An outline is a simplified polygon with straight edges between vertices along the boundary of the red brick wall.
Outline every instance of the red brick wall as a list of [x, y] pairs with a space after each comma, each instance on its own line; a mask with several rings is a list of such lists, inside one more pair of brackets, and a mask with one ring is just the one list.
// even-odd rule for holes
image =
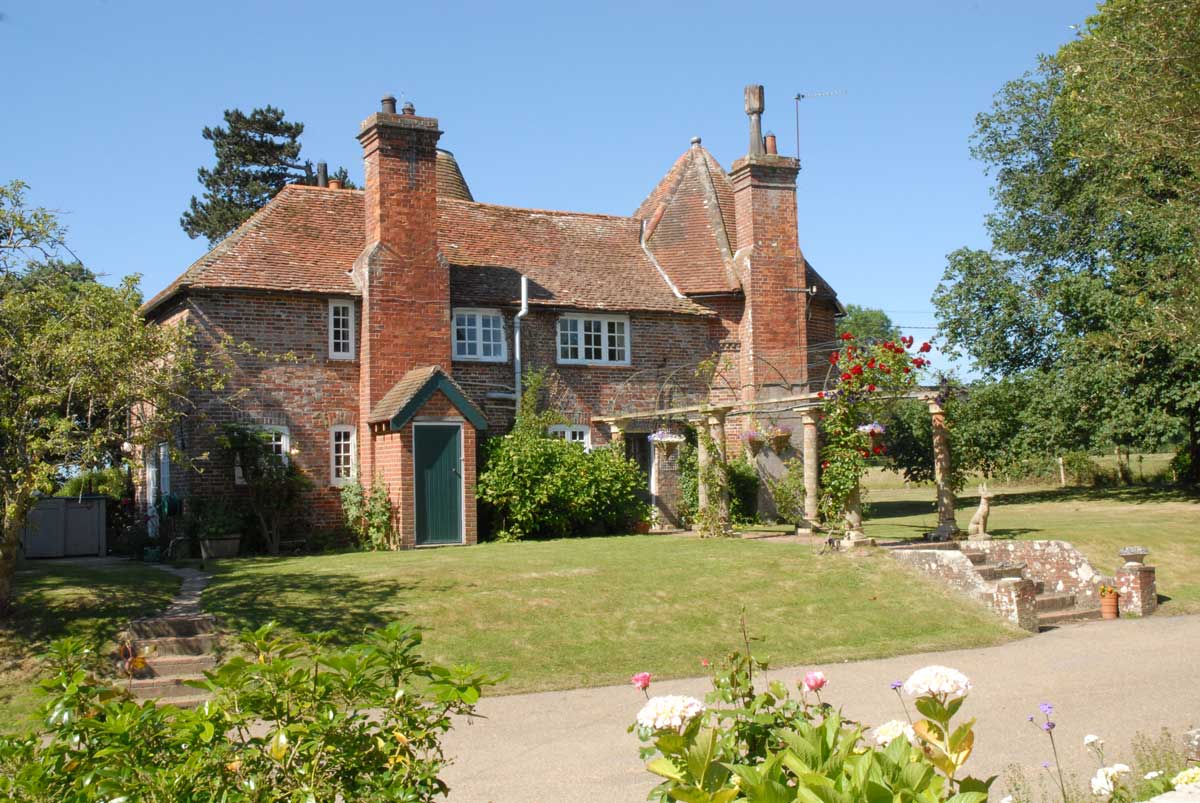
[[[195, 328], [197, 345], [206, 355], [223, 354], [230, 385], [215, 393], [198, 393], [193, 400], [198, 409], [185, 420], [181, 443], [192, 465], [172, 465], [171, 490], [182, 497], [199, 496], [222, 498], [246, 493], [244, 488], [235, 485], [231, 465], [215, 439], [226, 423], [241, 422], [258, 425], [279, 425], [288, 427], [295, 463], [314, 481], [308, 505], [310, 524], [320, 528], [341, 524], [339, 489], [330, 485], [330, 427], [356, 424], [358, 362], [328, 359], [328, 299], [324, 296], [243, 291], [192, 290], [183, 305], [163, 311], [158, 320], [169, 321], [185, 318]], [[236, 348], [217, 348], [225, 342], [240, 345]]]

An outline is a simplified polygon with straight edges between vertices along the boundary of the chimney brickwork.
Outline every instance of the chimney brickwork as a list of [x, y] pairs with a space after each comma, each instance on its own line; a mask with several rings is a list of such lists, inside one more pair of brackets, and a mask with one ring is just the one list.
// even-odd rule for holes
[[354, 265], [354, 274], [363, 296], [360, 332], [360, 397], [359, 471], [367, 484], [375, 474], [373, 439], [366, 423], [372, 408], [411, 368], [437, 364], [451, 371], [449, 267], [439, 260], [437, 230], [436, 146], [441, 133], [436, 119], [394, 112], [394, 100], [384, 99], [384, 110], [363, 121], [358, 138], [363, 147], [365, 178], [365, 250]]
[[798, 243], [796, 193], [797, 159], [768, 152], [761, 137], [761, 114], [765, 106], [762, 87], [746, 87], [746, 112], [750, 119], [751, 153], [734, 163], [730, 175], [734, 191], [738, 253], [746, 258], [743, 280], [745, 307], [741, 325], [744, 395], [747, 400], [755, 396], [784, 395], [802, 390], [807, 380], [807, 342], [805, 322], [809, 295], [801, 291], [806, 285], [805, 262]]

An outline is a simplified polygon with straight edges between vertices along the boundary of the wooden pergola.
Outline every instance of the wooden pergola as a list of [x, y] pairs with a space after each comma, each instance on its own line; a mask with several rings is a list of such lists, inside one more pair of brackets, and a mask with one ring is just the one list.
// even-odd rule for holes
[[[725, 458], [725, 422], [727, 417], [760, 413], [765, 410], [798, 413], [802, 423], [802, 448], [805, 490], [805, 520], [800, 527], [811, 532], [816, 529], [819, 518], [819, 479], [820, 462], [817, 412], [824, 403], [823, 393], [809, 392], [800, 394], [723, 405], [699, 404], [660, 409], [624, 412], [620, 415], [593, 417], [592, 422], [608, 424], [614, 440], [622, 437], [630, 422], [637, 420], [679, 418], [704, 426], [721, 459]], [[880, 395], [885, 400], [917, 399], [927, 403], [931, 418], [935, 484], [937, 492], [938, 524], [931, 537], [935, 540], [949, 540], [959, 533], [955, 518], [955, 498], [950, 483], [950, 453], [944, 408], [941, 400], [944, 390], [936, 387], [922, 387], [902, 394]], [[854, 501], [848, 514], [848, 538], [854, 540], [865, 537], [862, 530], [861, 513]], [[712, 461], [704, 439], [700, 439], [697, 458], [701, 474]], [[728, 499], [708, 500], [705, 485], [702, 481], [699, 486], [701, 508], [711, 503], [727, 508]]]

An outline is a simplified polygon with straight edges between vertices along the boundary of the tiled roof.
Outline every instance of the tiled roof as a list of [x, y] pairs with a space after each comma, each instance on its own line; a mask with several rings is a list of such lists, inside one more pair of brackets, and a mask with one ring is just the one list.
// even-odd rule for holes
[[[519, 274], [529, 276], [531, 304], [588, 309], [650, 311], [705, 315], [712, 313], [687, 299], [677, 297], [641, 245], [641, 222], [633, 218], [512, 208], [439, 197], [439, 247], [451, 267], [451, 292], [454, 303], [499, 305], [519, 302]], [[364, 247], [364, 192], [289, 185], [263, 208], [142, 308], [147, 313], [184, 288], [236, 288], [360, 295], [348, 272]]]
[[474, 200], [472, 195], [454, 155], [449, 151], [438, 148], [435, 161], [437, 188], [439, 198], [452, 198], [469, 201]]
[[368, 423], [392, 422], [394, 428], [401, 427], [408, 423], [435, 391], [441, 390], [468, 420], [478, 428], [487, 429], [487, 420], [462, 389], [440, 366], [432, 365], [409, 370], [377, 403], [368, 417]]
[[646, 221], [647, 244], [660, 264], [680, 290], [686, 294], [726, 292], [740, 289], [733, 264], [736, 236], [732, 185], [727, 175], [712, 155], [696, 141], [676, 162], [637, 210], [634, 216]]

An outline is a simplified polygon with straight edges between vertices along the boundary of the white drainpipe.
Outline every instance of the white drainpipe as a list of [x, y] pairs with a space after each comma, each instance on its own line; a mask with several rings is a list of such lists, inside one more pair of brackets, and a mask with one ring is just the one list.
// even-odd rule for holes
[[514, 369], [515, 409], [519, 414], [522, 396], [521, 327], [521, 321], [528, 313], [528, 278], [522, 274], [520, 282], [521, 298], [521, 307], [514, 319]]

